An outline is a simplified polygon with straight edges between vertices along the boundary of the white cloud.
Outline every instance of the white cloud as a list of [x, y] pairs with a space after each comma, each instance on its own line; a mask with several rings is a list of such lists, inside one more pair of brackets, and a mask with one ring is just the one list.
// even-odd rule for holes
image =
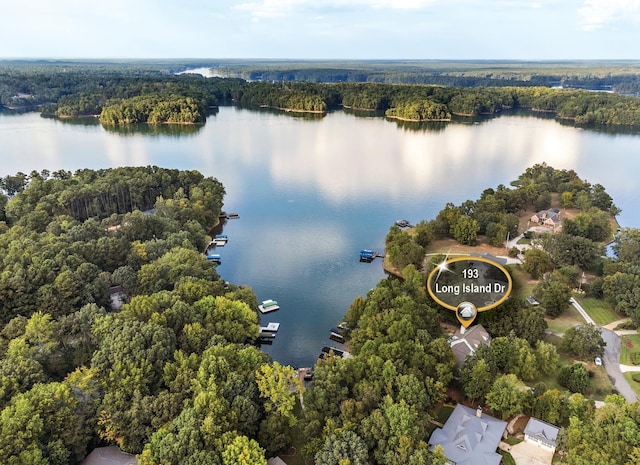
[[261, 1], [247, 2], [237, 5], [236, 8], [242, 10], [249, 11], [254, 19], [261, 18], [270, 18], [286, 16], [302, 9], [311, 9], [318, 10], [338, 8], [355, 8], [396, 9], [402, 10], [411, 9], [421, 9], [441, 0], [263, 0]]
[[579, 9], [579, 13], [581, 20], [583, 30], [594, 31], [602, 28], [605, 24], [613, 22], [623, 17], [630, 18], [635, 21], [640, 20], [640, 0], [584, 0], [583, 7]]

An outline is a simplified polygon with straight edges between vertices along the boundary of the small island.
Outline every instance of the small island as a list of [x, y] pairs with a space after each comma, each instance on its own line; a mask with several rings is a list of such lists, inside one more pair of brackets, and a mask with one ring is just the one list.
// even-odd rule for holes
[[[166, 65], [132, 66], [98, 63], [81, 63], [49, 66], [23, 63], [0, 67], [0, 105], [9, 108], [39, 108], [43, 115], [64, 119], [97, 116], [102, 124], [109, 126], [140, 124], [195, 124], [204, 122], [209, 110], [223, 103], [275, 109], [291, 114], [322, 114], [344, 108], [384, 114], [390, 120], [413, 122], [449, 122], [454, 117], [496, 116], [508, 110], [525, 110], [540, 114], [553, 115], [559, 120], [580, 127], [640, 127], [640, 99], [634, 91], [636, 84], [627, 81], [636, 77], [613, 66], [594, 66], [593, 72], [607, 75], [607, 81], [615, 82], [620, 93], [592, 92], [578, 87], [590, 88], [594, 81], [584, 77], [585, 70], [570, 69], [570, 75], [564, 75], [564, 68], [545, 70], [549, 75], [534, 77], [526, 67], [503, 74], [494, 72], [495, 78], [480, 78], [468, 69], [469, 76], [433, 74], [433, 70], [411, 71], [412, 84], [406, 83], [407, 75], [401, 69], [387, 75], [384, 82], [334, 82], [336, 70], [317, 70], [311, 73], [291, 72], [291, 76], [305, 76], [292, 81], [285, 74], [278, 80], [227, 78], [208, 78], [188, 73], [172, 74]], [[370, 70], [361, 72], [359, 79], [379, 79], [376, 72]], [[551, 85], [567, 81], [567, 88], [555, 88]]]

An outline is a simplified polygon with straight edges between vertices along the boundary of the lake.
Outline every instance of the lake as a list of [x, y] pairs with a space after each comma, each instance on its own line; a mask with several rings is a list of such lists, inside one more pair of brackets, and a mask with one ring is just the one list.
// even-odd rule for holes
[[218, 251], [223, 259], [217, 270], [226, 281], [251, 286], [260, 300], [276, 299], [282, 309], [262, 317], [262, 324], [273, 321], [282, 323], [274, 344], [262, 347], [277, 360], [297, 367], [313, 365], [323, 345], [329, 345], [329, 330], [339, 322], [353, 300], [375, 286], [384, 276], [379, 258], [371, 263], [359, 263], [359, 249], [383, 250], [385, 234], [396, 220], [406, 219], [412, 222], [433, 218], [445, 203], [476, 199], [485, 188], [509, 183], [530, 166], [544, 161], [556, 168], [575, 169], [581, 178], [604, 185], [622, 212], [618, 219], [622, 226], [640, 227], [640, 213], [635, 205], [640, 196], [640, 134], [583, 130], [525, 114], [504, 115], [493, 119], [431, 124], [403, 124], [376, 117], [363, 117], [340, 111], [321, 117], [304, 117], [275, 112], [221, 106], [202, 126], [105, 130], [101, 125], [42, 118], [39, 114], [0, 112], [0, 155], [2, 176], [20, 171], [118, 167], [126, 165], [155, 165], [168, 168], [193, 169], [217, 178], [226, 186], [225, 211], [238, 212], [240, 217], [223, 225], [230, 242]]

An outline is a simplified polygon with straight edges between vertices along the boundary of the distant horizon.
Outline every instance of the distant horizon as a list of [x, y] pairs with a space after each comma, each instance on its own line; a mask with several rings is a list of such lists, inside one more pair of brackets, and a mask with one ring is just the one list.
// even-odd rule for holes
[[581, 58], [529, 59], [507, 58], [382, 58], [300, 58], [296, 57], [282, 58], [254, 57], [134, 57], [71, 57], [51, 57], [45, 56], [37, 57], [0, 57], [0, 62], [23, 61], [78, 62], [159, 62], [166, 61], [183, 63], [181, 62], [199, 61], [203, 62], [216, 61], [276, 62], [289, 62], [293, 63], [316, 62], [411, 62], [471, 63], [568, 63], [591, 62], [640, 62], [640, 58]]

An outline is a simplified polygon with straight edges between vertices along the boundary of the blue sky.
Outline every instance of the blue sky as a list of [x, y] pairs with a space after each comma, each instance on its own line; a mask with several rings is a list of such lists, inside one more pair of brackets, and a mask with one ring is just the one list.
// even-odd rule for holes
[[640, 0], [536, 0], [530, 1], [476, 0], [210, 0], [0, 0], [0, 57], [107, 58], [283, 58], [310, 59], [508, 59], [531, 60], [577, 59], [640, 59]]

